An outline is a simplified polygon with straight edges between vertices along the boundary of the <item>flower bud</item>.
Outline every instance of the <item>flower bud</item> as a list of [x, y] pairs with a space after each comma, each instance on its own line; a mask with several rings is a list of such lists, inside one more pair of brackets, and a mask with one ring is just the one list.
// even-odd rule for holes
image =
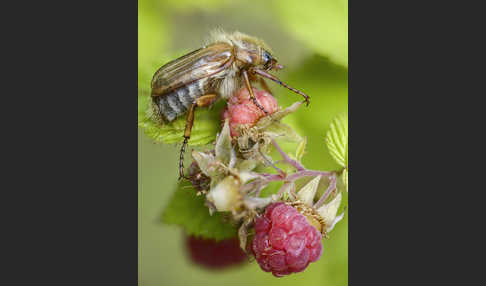
[[231, 175], [226, 177], [222, 180], [213, 188], [209, 192], [206, 197], [216, 208], [219, 211], [231, 211], [236, 210], [240, 207], [242, 200], [239, 190], [241, 183], [239, 179]]

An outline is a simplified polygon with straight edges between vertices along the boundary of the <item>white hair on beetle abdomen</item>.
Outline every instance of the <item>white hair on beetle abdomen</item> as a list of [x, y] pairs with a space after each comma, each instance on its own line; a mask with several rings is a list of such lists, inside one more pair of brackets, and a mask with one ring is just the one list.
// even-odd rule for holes
[[228, 69], [228, 72], [224, 78], [223, 78], [219, 87], [219, 92], [222, 98], [227, 99], [231, 97], [242, 85], [242, 81], [241, 76], [238, 75], [238, 71], [236, 67], [232, 67]]

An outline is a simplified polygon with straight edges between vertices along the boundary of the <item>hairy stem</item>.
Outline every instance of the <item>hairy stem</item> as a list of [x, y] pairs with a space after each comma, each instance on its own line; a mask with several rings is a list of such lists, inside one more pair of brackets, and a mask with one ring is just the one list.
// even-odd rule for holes
[[301, 178], [311, 176], [318, 176], [320, 175], [324, 177], [332, 176], [335, 173], [333, 172], [324, 171], [306, 170], [305, 169], [287, 176], [286, 180], [293, 181], [294, 181]]
[[272, 141], [273, 146], [277, 149], [277, 150], [283, 158], [285, 162], [289, 163], [291, 165], [296, 169], [299, 171], [305, 170], [304, 166], [299, 162], [290, 158], [281, 148], [276, 142], [273, 138]]
[[318, 208], [322, 206], [322, 205], [333, 190], [336, 189], [336, 176], [335, 174], [328, 179], [330, 179], [330, 183], [326, 191], [325, 192], [318, 201], [314, 204], [314, 208], [318, 209]]
[[260, 149], [258, 149], [258, 150], [260, 154], [264, 160], [266, 162], [270, 165], [282, 176], [286, 176], [286, 173], [275, 165], [266, 155], [262, 153]]
[[254, 194], [258, 197], [262, 189], [266, 187], [270, 182], [281, 181], [285, 182], [279, 190], [278, 195], [279, 199], [285, 191], [296, 198], [295, 181], [304, 177], [317, 176], [330, 177], [330, 186], [316, 204], [316, 206], [320, 206], [325, 200], [336, 186], [336, 172], [332, 171], [326, 171], [308, 170], [299, 162], [290, 158], [280, 147], [275, 140], [272, 140], [272, 144], [278, 151], [283, 159], [279, 162], [284, 162], [293, 166], [297, 171], [291, 174], [287, 174], [282, 170], [275, 166], [275, 164], [263, 154], [260, 153], [264, 160], [274, 168], [279, 174], [269, 174], [267, 173], [259, 174], [261, 177], [245, 185], [242, 190], [250, 195]]

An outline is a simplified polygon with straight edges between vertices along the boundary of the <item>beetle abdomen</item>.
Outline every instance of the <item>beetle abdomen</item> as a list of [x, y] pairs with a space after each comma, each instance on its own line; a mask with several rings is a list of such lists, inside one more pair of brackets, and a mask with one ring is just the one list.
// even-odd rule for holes
[[189, 110], [190, 106], [194, 103], [197, 98], [205, 94], [205, 79], [201, 79], [192, 83], [188, 85], [182, 86], [166, 94], [154, 97], [153, 98], [153, 102], [157, 107], [160, 114], [165, 122], [170, 122], [179, 116], [185, 114]]

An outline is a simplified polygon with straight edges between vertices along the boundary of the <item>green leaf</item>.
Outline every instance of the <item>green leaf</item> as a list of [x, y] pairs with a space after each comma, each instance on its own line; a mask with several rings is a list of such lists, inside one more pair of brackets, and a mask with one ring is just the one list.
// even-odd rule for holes
[[345, 167], [347, 166], [348, 132], [348, 123], [347, 114], [344, 113], [334, 118], [330, 125], [330, 128], [326, 136], [326, 142], [330, 153], [334, 159], [340, 166]]
[[296, 2], [292, 0], [272, 0], [273, 9], [279, 17], [281, 24], [285, 26], [295, 37], [319, 54], [329, 57], [333, 62], [345, 67], [348, 67], [348, 1], [342, 0], [312, 0]]
[[197, 196], [190, 182], [184, 181], [179, 184], [169, 203], [164, 210], [161, 220], [166, 224], [179, 225], [183, 227], [188, 234], [219, 240], [230, 238], [237, 235], [237, 227], [225, 221], [222, 213], [217, 212], [210, 216], [208, 207], [205, 206], [205, 200], [203, 195]]
[[[138, 97], [138, 126], [144, 129], [145, 134], [157, 142], [162, 142], [168, 144], [182, 142], [185, 128], [186, 120], [186, 116], [181, 116], [174, 121], [168, 124], [160, 124], [153, 119], [151, 114], [152, 112], [150, 94], [146, 91], [141, 91]], [[224, 104], [222, 100], [210, 108], [200, 108], [196, 110], [195, 117], [190, 140], [188, 141], [188, 145], [195, 146], [199, 146], [209, 144], [215, 140], [217, 132], [219, 132], [221, 128], [220, 114]]]

